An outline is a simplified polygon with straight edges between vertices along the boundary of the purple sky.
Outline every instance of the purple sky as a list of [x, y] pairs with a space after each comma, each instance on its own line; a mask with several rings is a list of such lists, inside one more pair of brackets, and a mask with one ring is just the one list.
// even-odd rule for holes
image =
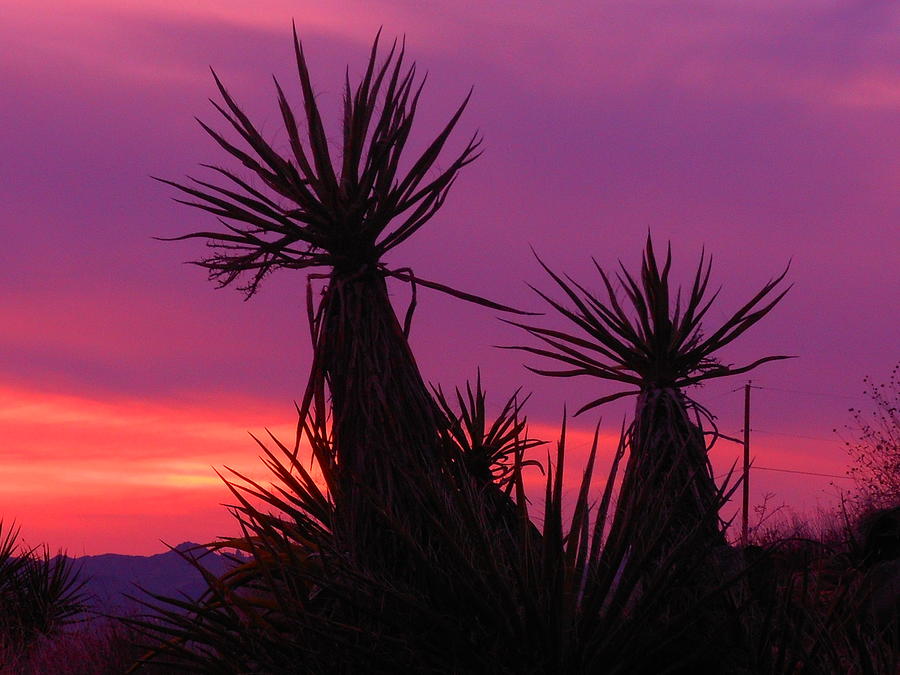
[[[427, 141], [472, 84], [476, 91], [452, 150], [477, 128], [485, 136], [485, 155], [461, 174], [441, 214], [387, 261], [432, 279], [530, 309], [543, 309], [524, 283], [550, 288], [529, 250], [532, 245], [549, 265], [597, 288], [589, 259], [636, 268], [648, 228], [659, 243], [672, 239], [676, 277], [686, 283], [703, 245], [714, 257], [713, 280], [724, 288], [709, 320], [720, 321], [790, 260], [793, 289], [774, 313], [722, 355], [733, 362], [773, 353], [796, 354], [799, 359], [763, 366], [754, 376], [753, 429], [759, 465], [842, 474], [847, 460], [832, 429], [849, 422], [848, 406], [864, 406], [862, 376], [885, 379], [897, 359], [900, 229], [900, 9], [894, 2], [698, 2], [542, 3], [348, 2], [238, 2], [138, 0], [13, 0], [0, 8], [0, 234], [0, 435], [0, 516], [15, 517], [34, 538], [85, 552], [158, 550], [157, 540], [213, 537], [226, 521], [208, 516], [225, 492], [205, 483], [212, 465], [254, 466], [256, 451], [242, 431], [288, 427], [310, 363], [302, 273], [279, 273], [248, 304], [233, 290], [216, 291], [199, 268], [179, 264], [203, 254], [200, 242], [165, 244], [150, 239], [210, 227], [212, 220], [171, 202], [172, 191], [148, 178], [204, 174], [198, 163], [227, 161], [192, 119], [195, 115], [223, 129], [206, 99], [214, 94], [210, 64], [274, 143], [284, 145], [270, 74], [293, 86], [289, 21], [297, 21], [324, 109], [336, 111], [344, 65], [357, 76], [379, 24], [388, 36], [406, 34], [408, 52], [429, 75], [416, 140]], [[533, 392], [530, 418], [550, 434], [563, 412], [613, 389], [600, 381], [546, 381], [522, 369], [523, 354], [492, 348], [526, 339], [487, 311], [422, 290], [413, 327], [413, 345], [426, 379], [447, 386], [460, 385], [479, 368], [495, 402], [519, 386]], [[756, 472], [753, 500], [769, 490], [798, 508], [834, 501], [828, 479]], [[739, 434], [742, 406], [739, 380], [714, 383], [695, 395], [718, 415], [725, 433]], [[186, 442], [182, 425], [193, 416], [231, 429]], [[147, 507], [116, 510], [127, 474], [154, 475], [126, 492]], [[723, 443], [714, 453], [720, 467], [738, 455], [738, 446]], [[603, 412], [610, 434], [631, 404]], [[137, 525], [155, 516], [155, 500], [166, 500], [169, 521]], [[409, 292], [398, 284], [395, 297], [402, 312]]]

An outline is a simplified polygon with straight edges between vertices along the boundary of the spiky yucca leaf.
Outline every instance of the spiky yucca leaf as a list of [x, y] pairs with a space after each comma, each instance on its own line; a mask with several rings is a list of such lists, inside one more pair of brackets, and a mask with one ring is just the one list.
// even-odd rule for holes
[[439, 386], [435, 391], [437, 403], [447, 419], [447, 435], [453, 439], [457, 454], [474, 477], [487, 485], [494, 481], [500, 486], [511, 486], [515, 472], [526, 466], [542, 467], [538, 461], [523, 459], [524, 453], [546, 442], [527, 437], [527, 422], [521, 411], [529, 397], [525, 396], [520, 400], [518, 390], [509, 398], [493, 422], [488, 421], [486, 410], [486, 396], [482, 387], [480, 371], [477, 376], [474, 388], [470, 382], [466, 383], [465, 391], [455, 390], [455, 406]]
[[0, 519], [0, 586], [4, 586], [12, 582], [21, 567], [24, 563], [24, 558], [15, 556], [20, 530], [15, 524], [9, 527], [4, 527], [4, 523]]
[[[467, 95], [443, 128], [403, 174], [401, 164], [414, 123], [425, 78], [417, 82], [415, 64], [405, 64], [405, 46], [394, 43], [379, 63], [379, 35], [374, 42], [362, 77], [354, 88], [346, 77], [339, 148], [330, 148], [326, 128], [320, 113], [303, 48], [294, 29], [294, 48], [303, 112], [295, 112], [279, 82], [275, 81], [278, 103], [292, 152], [284, 156], [271, 146], [213, 72], [222, 103], [212, 103], [239, 138], [243, 147], [230, 142], [225, 134], [200, 121], [202, 128], [230, 155], [256, 176], [258, 187], [231, 169], [208, 165], [224, 183], [190, 178], [188, 183], [162, 180], [186, 195], [181, 202], [216, 215], [224, 229], [191, 233], [174, 239], [205, 238], [214, 254], [198, 261], [220, 285], [229, 285], [247, 275], [242, 289], [251, 296], [267, 274], [278, 268], [326, 267], [352, 274], [373, 265], [383, 273], [411, 281], [409, 270], [390, 271], [380, 262], [383, 255], [413, 235], [438, 212], [460, 170], [478, 157], [481, 141], [477, 133], [446, 167], [436, 171], [436, 163], [468, 103]], [[416, 277], [414, 282], [455, 295], [454, 289]], [[467, 300], [497, 306], [472, 294], [458, 293]]]
[[702, 321], [718, 295], [718, 291], [707, 297], [712, 260], [702, 253], [691, 288], [683, 306], [680, 287], [673, 298], [670, 289], [671, 245], [660, 270], [649, 234], [638, 281], [620, 264], [621, 272], [615, 275], [628, 303], [621, 303], [609, 275], [593, 260], [604, 286], [604, 293], [595, 294], [567, 275], [559, 276], [538, 258], [540, 264], [565, 295], [569, 304], [534, 288], [541, 298], [581, 331], [577, 334], [513, 322], [546, 344], [547, 348], [524, 346], [511, 347], [570, 366], [563, 370], [528, 368], [540, 374], [558, 377], [591, 376], [633, 386], [637, 388], [598, 398], [582, 406], [576, 415], [611, 400], [638, 393], [648, 388], [681, 388], [715, 378], [745, 373], [764, 363], [792, 357], [778, 355], [763, 357], [743, 366], [723, 365], [713, 355], [767, 315], [790, 289], [777, 290], [788, 270], [766, 283], [761, 290], [715, 330], [703, 329]]

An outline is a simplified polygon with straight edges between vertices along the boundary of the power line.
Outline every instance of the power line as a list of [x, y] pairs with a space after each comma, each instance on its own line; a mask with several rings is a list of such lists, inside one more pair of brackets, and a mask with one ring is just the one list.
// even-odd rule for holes
[[743, 389], [743, 386], [739, 389], [729, 390], [721, 392], [704, 397], [707, 400], [716, 400], [723, 397], [734, 393]]
[[[848, 480], [854, 480], [846, 475], [831, 474], [816, 472], [810, 472], [806, 471], [785, 469], [770, 467], [764, 467], [752, 465], [749, 468], [752, 470], [756, 469], [779, 472], [814, 476], [823, 477], [836, 478]], [[728, 472], [714, 476], [715, 479], [719, 479], [728, 475]], [[731, 474], [736, 474], [736, 471]]]
[[750, 468], [755, 469], [788, 473], [835, 478], [850, 480], [854, 479], [844, 475], [831, 474], [796, 470], [783, 469], [770, 467], [753, 466]]
[[821, 441], [830, 442], [838, 442], [835, 438], [814, 437], [810, 436], [763, 430], [752, 428], [753, 432], [771, 435], [781, 436]]
[[[755, 433], [762, 433], [768, 435], [772, 435], [781, 436], [804, 439], [815, 440], [826, 442], [840, 442], [839, 439], [820, 437], [814, 437], [805, 435], [801, 435], [782, 432], [777, 432], [765, 430], [760, 430], [752, 426], [751, 431]], [[719, 432], [718, 437], [734, 442], [739, 443], [743, 442], [738, 439]], [[743, 429], [738, 430], [743, 432]]]
[[864, 400], [861, 396], [856, 396], [837, 394], [826, 392], [819, 392], [804, 390], [788, 389], [775, 387], [759, 386], [755, 388], [766, 390], [805, 395], [821, 396], [837, 398], [841, 398], [855, 400]]

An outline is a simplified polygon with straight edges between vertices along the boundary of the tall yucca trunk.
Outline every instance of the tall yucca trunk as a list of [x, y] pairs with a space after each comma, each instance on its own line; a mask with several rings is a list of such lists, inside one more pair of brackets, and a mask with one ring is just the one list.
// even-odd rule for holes
[[711, 545], [725, 543], [721, 520], [709, 516], [716, 513], [721, 494], [715, 483], [702, 429], [691, 419], [688, 400], [678, 388], [650, 386], [642, 390], [637, 399], [630, 441], [630, 452], [620, 499], [623, 512], [633, 512], [633, 502], [640, 483], [642, 491], [647, 488], [645, 481], [652, 481], [661, 506], [660, 512], [643, 514], [645, 518], [665, 521], [669, 524], [664, 539], [667, 545], [660, 547], [664, 551], [699, 527], [701, 540]]
[[[516, 510], [507, 493], [493, 480], [491, 471], [505, 456], [537, 444], [521, 436], [525, 422], [513, 422], [519, 408], [509, 409], [514, 437], [505, 447], [462, 448], [450, 438], [454, 412], [439, 405], [425, 384], [405, 334], [390, 301], [384, 277], [377, 268], [360, 267], [356, 272], [334, 269], [321, 303], [316, 349], [320, 364], [319, 375], [313, 374], [313, 387], [326, 385], [330, 396], [332, 447], [336, 461], [340, 498], [336, 500], [337, 514], [336, 532], [348, 549], [361, 552], [376, 566], [381, 562], [394, 565], [392, 539], [399, 528], [425, 542], [433, 536], [429, 519], [451, 500], [463, 481], [481, 492], [495, 519], [496, 537], [519, 533]], [[469, 463], [477, 457], [484, 461], [485, 474], [477, 471]], [[423, 480], [431, 485], [423, 490]]]
[[347, 535], [357, 540], [353, 546], [361, 546], [374, 535], [372, 518], [364, 516], [374, 507], [395, 512], [411, 508], [409, 476], [439, 469], [439, 415], [420, 373], [406, 337], [390, 302], [384, 277], [375, 270], [364, 269], [354, 273], [333, 271], [322, 303], [317, 349], [322, 375], [330, 393], [332, 410], [332, 435], [341, 492], [340, 506]]

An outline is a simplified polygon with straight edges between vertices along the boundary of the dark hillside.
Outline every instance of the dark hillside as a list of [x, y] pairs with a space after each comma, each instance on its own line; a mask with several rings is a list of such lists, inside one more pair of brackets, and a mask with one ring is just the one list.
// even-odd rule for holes
[[85, 592], [90, 598], [90, 606], [95, 610], [114, 613], [139, 609], [140, 604], [126, 596], [141, 598], [145, 595], [139, 588], [147, 592], [174, 597], [188, 596], [193, 599], [198, 598], [207, 587], [197, 570], [183, 555], [199, 557], [206, 569], [218, 575], [230, 567], [232, 563], [223, 555], [198, 549], [198, 544], [186, 542], [167, 552], [149, 556], [122, 555], [113, 553], [75, 558], [75, 563], [87, 581]]

